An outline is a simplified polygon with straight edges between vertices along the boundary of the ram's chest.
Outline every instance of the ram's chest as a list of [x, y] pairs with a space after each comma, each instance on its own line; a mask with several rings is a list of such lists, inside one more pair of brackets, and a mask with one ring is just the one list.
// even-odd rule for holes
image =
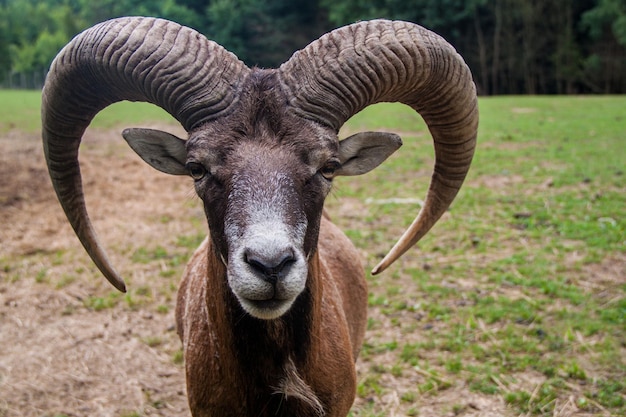
[[[193, 329], [186, 338], [186, 348], [185, 355], [190, 407], [201, 416], [227, 415], [232, 416], [325, 416], [322, 398], [327, 400], [326, 394], [318, 395], [305, 379], [290, 356], [283, 357], [279, 352], [270, 352], [256, 344], [256, 351], [223, 346], [222, 339], [216, 337], [209, 322]], [[225, 414], [220, 413], [225, 410], [229, 411]]]

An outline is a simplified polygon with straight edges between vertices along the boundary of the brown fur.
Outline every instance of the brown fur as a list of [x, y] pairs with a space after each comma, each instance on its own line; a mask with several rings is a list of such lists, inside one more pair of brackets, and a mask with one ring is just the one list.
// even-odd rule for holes
[[[366, 284], [358, 252], [340, 230], [324, 217], [321, 222], [318, 251], [309, 260], [309, 275], [306, 289], [289, 312], [279, 319], [268, 321], [257, 320], [245, 314], [228, 288], [224, 266], [215, 252], [210, 239], [205, 240], [193, 256], [185, 271], [179, 292], [176, 315], [178, 331], [184, 346], [189, 401], [193, 416], [346, 416], [353, 402], [356, 388], [355, 361], [365, 334], [367, 298]], [[320, 414], [320, 404], [324, 414]]]

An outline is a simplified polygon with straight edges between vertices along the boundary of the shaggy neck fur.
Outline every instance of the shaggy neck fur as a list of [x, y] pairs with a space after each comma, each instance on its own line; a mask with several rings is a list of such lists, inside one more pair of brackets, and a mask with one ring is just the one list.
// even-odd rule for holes
[[[306, 288], [286, 314], [278, 319], [268, 321], [256, 319], [244, 312], [226, 282], [224, 267], [211, 246], [209, 250], [208, 269], [224, 279], [213, 279], [206, 282], [207, 325], [211, 327], [210, 334], [220, 334], [220, 340], [213, 340], [221, 346], [214, 346], [212, 353], [222, 371], [220, 376], [212, 375], [210, 384], [218, 384], [235, 390], [227, 394], [238, 398], [233, 402], [241, 410], [240, 415], [271, 416], [324, 416], [323, 401], [328, 399], [318, 398], [307, 382], [308, 375], [299, 373], [298, 369], [308, 369], [307, 363], [313, 359], [310, 354], [316, 350], [315, 345], [319, 330], [313, 320], [316, 311], [320, 310], [321, 284], [312, 278], [318, 273], [318, 258], [316, 253], [309, 262], [309, 277]], [[215, 376], [221, 380], [215, 381]], [[238, 415], [231, 410], [232, 415]]]

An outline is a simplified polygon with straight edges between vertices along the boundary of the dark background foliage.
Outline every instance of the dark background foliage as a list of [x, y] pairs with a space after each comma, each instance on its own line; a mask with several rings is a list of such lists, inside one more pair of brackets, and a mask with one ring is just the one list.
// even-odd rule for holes
[[360, 20], [380, 17], [407, 20], [420, 24], [440, 34], [456, 47], [471, 67], [480, 93], [485, 95], [518, 94], [626, 93], [626, 0], [182, 0], [13, 0], [0, 0], [0, 79], [5, 87], [39, 87], [51, 61], [62, 46], [81, 30], [106, 19], [127, 15], [140, 15], [164, 17], [194, 28], [234, 52], [249, 65], [272, 67], [284, 62], [295, 51], [330, 29]]

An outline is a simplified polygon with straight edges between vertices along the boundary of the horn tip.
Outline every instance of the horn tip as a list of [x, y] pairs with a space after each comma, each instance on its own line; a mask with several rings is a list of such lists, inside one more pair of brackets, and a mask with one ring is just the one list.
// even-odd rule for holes
[[126, 285], [123, 279], [116, 275], [112, 276], [106, 276], [107, 279], [111, 285], [112, 285], [118, 290], [123, 293], [126, 293], [127, 291]]
[[373, 275], [377, 275], [384, 271], [390, 265], [386, 262], [386, 259], [384, 259], [376, 265], [371, 271], [372, 276]]

